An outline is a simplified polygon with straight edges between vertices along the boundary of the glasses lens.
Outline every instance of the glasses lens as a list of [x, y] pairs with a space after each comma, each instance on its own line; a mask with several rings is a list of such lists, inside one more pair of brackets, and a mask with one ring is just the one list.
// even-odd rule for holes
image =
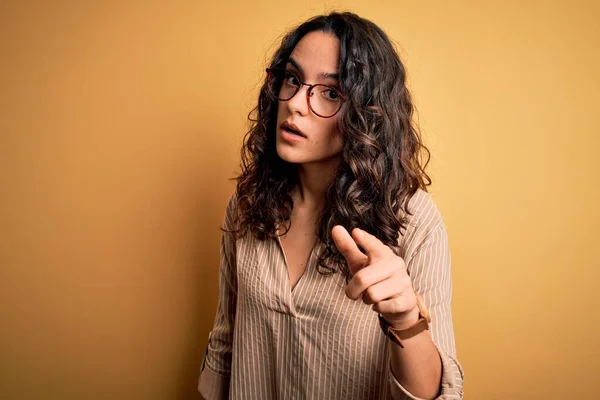
[[309, 96], [310, 106], [315, 113], [323, 117], [328, 117], [332, 116], [338, 112], [342, 104], [342, 98], [340, 93], [335, 88], [325, 85], [315, 85], [312, 89]]
[[272, 95], [279, 100], [284, 101], [291, 99], [295, 94], [300, 86], [300, 83], [297, 77], [289, 71], [276, 69], [271, 69], [269, 73], [268, 81], [269, 89]]

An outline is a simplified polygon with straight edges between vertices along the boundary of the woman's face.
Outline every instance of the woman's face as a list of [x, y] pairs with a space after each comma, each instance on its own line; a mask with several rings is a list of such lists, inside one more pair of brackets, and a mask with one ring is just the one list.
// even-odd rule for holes
[[[291, 163], [304, 164], [326, 162], [339, 157], [342, 147], [342, 140], [338, 126], [340, 112], [330, 118], [322, 118], [310, 110], [306, 97], [308, 86], [302, 86], [296, 94], [288, 101], [279, 101], [276, 134], [276, 149], [280, 158]], [[296, 76], [299, 81], [311, 84], [324, 84], [335, 87], [339, 87], [337, 78], [339, 67], [339, 39], [333, 35], [318, 31], [307, 34], [299, 41], [290, 56], [286, 68]], [[293, 134], [284, 129], [285, 123], [294, 125], [302, 132], [302, 136]], [[318, 95], [314, 92], [313, 97]]]

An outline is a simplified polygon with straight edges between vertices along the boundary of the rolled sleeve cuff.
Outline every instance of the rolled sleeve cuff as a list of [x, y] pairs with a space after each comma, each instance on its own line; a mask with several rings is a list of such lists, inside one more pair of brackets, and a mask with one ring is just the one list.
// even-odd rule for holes
[[230, 379], [229, 375], [225, 375], [214, 372], [207, 364], [200, 375], [198, 386], [198, 392], [207, 400], [218, 400], [227, 399], [229, 395], [229, 387]]
[[[459, 400], [463, 399], [463, 387], [464, 377], [462, 368], [458, 362], [443, 351], [436, 345], [442, 364], [442, 369], [441, 388], [440, 395], [434, 399], [441, 400]], [[388, 379], [390, 387], [393, 400], [427, 400], [415, 396], [408, 392], [396, 379], [392, 371], [390, 362], [388, 373]]]

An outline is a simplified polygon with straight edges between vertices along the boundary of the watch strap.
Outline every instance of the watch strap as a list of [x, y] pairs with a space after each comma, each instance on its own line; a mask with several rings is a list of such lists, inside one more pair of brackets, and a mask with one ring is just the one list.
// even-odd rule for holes
[[417, 306], [419, 310], [419, 318], [415, 323], [408, 327], [399, 329], [395, 328], [379, 313], [379, 321], [384, 334], [390, 338], [395, 343], [404, 348], [403, 340], [409, 339], [425, 330], [429, 330], [429, 323], [431, 322], [431, 318], [424, 304], [421, 296], [417, 294]]

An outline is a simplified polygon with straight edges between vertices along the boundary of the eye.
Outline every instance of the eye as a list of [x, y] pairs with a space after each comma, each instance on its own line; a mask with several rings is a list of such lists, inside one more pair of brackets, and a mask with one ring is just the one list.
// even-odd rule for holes
[[293, 86], [298, 86], [301, 84], [300, 83], [297, 77], [292, 73], [286, 70], [284, 80], [285, 84]]
[[339, 93], [336, 90], [329, 88], [324, 90], [323, 89], [322, 93], [326, 98], [327, 100], [334, 101], [339, 101], [341, 97]]

